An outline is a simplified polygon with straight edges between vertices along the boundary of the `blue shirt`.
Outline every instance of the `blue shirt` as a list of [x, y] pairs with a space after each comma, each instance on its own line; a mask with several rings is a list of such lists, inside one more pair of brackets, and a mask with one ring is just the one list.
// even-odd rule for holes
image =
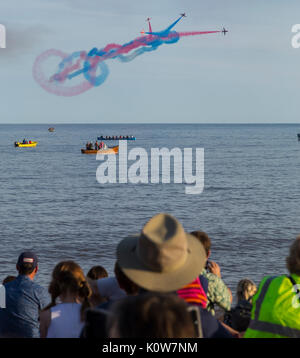
[[6, 300], [6, 308], [0, 308], [0, 336], [5, 337], [36, 338], [40, 338], [39, 325], [39, 311], [43, 309], [49, 302], [47, 291], [42, 287], [35, 283], [28, 277], [24, 275], [19, 275], [15, 280], [5, 284]]

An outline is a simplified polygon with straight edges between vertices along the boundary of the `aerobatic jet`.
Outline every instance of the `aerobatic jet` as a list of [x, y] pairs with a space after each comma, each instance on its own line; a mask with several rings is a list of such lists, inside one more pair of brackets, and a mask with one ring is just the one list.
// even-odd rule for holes
[[223, 28], [222, 32], [225, 36], [226, 34], [228, 31], [229, 30], [226, 30], [223, 26]]
[[161, 37], [167, 37], [170, 33], [172, 29], [181, 19], [181, 18], [186, 17], [186, 14], [184, 13], [179, 15], [181, 15], [181, 16], [169, 26], [164, 30], [157, 32], [152, 32], [150, 21], [150, 18], [147, 19], [147, 20], [149, 24], [149, 31], [144, 33], [148, 35], [153, 35]]

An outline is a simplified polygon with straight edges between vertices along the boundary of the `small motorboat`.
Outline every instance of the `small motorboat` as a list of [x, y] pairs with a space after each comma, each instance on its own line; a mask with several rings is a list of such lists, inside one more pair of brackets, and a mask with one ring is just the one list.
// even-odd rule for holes
[[96, 139], [101, 140], [136, 140], [136, 137], [130, 136], [100, 136]]
[[29, 141], [25, 143], [21, 142], [15, 142], [14, 145], [16, 147], [37, 147], [35, 146], [39, 143], [34, 141], [33, 141]]
[[48, 129], [49, 132], [54, 132], [55, 130], [55, 128], [51, 127], [49, 128]]
[[101, 149], [97, 150], [93, 149], [81, 149], [81, 153], [84, 154], [116, 154], [114, 155], [118, 154], [119, 146], [115, 146], [113, 147], [109, 147], [105, 149]]
[[298, 140], [300, 140], [300, 133], [297, 134]]

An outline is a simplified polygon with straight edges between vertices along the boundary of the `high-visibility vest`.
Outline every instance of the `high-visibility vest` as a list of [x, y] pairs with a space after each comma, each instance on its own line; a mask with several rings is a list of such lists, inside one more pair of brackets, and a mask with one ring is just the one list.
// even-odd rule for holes
[[243, 337], [248, 338], [300, 338], [300, 305], [299, 292], [297, 292], [297, 285], [300, 289], [300, 276], [294, 274], [290, 275], [296, 284], [296, 288], [291, 281], [288, 276], [284, 275], [275, 277], [267, 276], [261, 282], [259, 288], [252, 301], [253, 305], [251, 313], [251, 320], [248, 328]]

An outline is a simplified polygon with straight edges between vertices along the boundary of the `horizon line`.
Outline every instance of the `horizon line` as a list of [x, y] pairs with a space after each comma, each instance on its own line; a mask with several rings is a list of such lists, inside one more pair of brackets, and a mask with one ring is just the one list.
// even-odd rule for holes
[[231, 125], [235, 124], [242, 125], [277, 125], [275, 124], [282, 125], [287, 125], [291, 124], [296, 125], [300, 124], [300, 122], [243, 122], [225, 122], [227, 123], [221, 122], [179, 122], [146, 122], [142, 123], [138, 122], [115, 122], [111, 123], [105, 122], [56, 122], [58, 123], [53, 122], [49, 123], [35, 122], [24, 122], [26, 123], [18, 122], [13, 123], [0, 123], [0, 125], [72, 125], [76, 124], [83, 125], [92, 125], [101, 124], [105, 125], [109, 124], [114, 125], [128, 124], [137, 125], [148, 124], [152, 125], [161, 124], [177, 124], [200, 125], [202, 124], [207, 125], [211, 124], [212, 125], [218, 124], [225, 125]]

